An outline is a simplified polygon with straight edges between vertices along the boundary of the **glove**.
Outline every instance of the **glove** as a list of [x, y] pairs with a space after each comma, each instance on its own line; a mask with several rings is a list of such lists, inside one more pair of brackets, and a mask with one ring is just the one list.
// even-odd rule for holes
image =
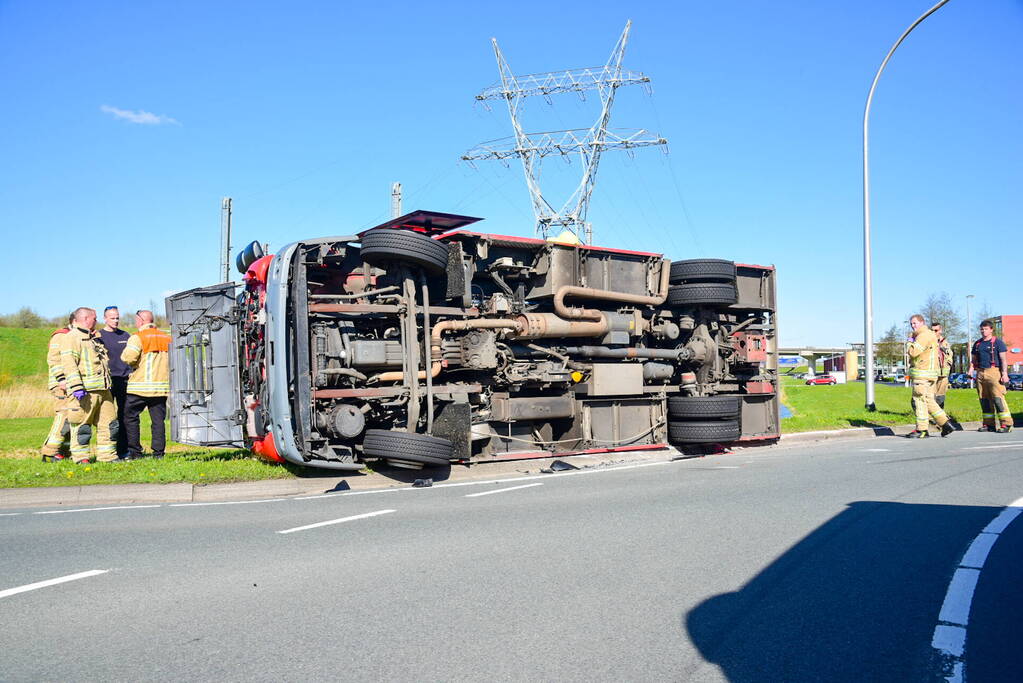
[[80, 389], [73, 392], [72, 395], [75, 399], [80, 400], [86, 396], [87, 393], [84, 389]]

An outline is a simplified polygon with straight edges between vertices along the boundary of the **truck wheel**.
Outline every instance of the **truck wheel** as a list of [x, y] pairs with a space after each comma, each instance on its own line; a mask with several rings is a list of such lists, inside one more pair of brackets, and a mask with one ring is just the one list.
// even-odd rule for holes
[[688, 283], [670, 286], [666, 300], [667, 305], [672, 306], [712, 304], [721, 304], [728, 305], [736, 303], [738, 297], [736, 287], [734, 283]]
[[733, 420], [738, 418], [740, 411], [740, 397], [736, 395], [723, 395], [698, 397], [690, 396], [674, 396], [668, 398], [667, 408], [669, 417], [675, 418], [703, 420], [717, 418]]
[[364, 261], [373, 265], [377, 265], [389, 262], [401, 262], [414, 264], [434, 273], [446, 271], [448, 260], [448, 249], [447, 245], [415, 232], [395, 229], [379, 229], [370, 231], [362, 237], [361, 256]]
[[733, 261], [717, 259], [692, 259], [673, 262], [670, 267], [670, 283], [675, 284], [687, 282], [719, 282], [730, 283], [736, 281], [736, 269]]
[[691, 421], [669, 422], [668, 426], [669, 442], [676, 443], [727, 443], [737, 440], [741, 434], [739, 422], [735, 420], [729, 421]]
[[446, 439], [421, 434], [374, 429], [367, 429], [365, 433], [363, 447], [365, 456], [386, 458], [393, 466], [418, 469], [424, 465], [439, 466], [448, 465], [453, 454], [453, 443]]

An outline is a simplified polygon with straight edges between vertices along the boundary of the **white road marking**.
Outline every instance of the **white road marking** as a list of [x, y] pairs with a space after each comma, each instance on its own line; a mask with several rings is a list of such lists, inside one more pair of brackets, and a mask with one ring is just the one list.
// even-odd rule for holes
[[103, 511], [110, 510], [131, 509], [154, 508], [158, 508], [162, 506], [157, 504], [155, 505], [114, 506], [108, 507], [88, 508], [76, 509], [60, 510], [40, 511], [31, 513], [36, 515], [59, 514], [82, 512]]
[[967, 626], [969, 619], [969, 615], [973, 596], [980, 573], [978, 569], [959, 567], [954, 573], [946, 594], [939, 616], [939, 621], [955, 625]]
[[0, 516], [17, 516], [23, 513], [0, 513]]
[[0, 599], [14, 595], [46, 587], [86, 578], [106, 573], [110, 570], [90, 570], [87, 571], [65, 576], [38, 582], [0, 591]]
[[1009, 443], [995, 445], [968, 447], [959, 450], [979, 450], [996, 449], [1015, 448], [1019, 445], [1023, 444], [1023, 442], [1015, 442]]
[[738, 466], [713, 466], [711, 467], [706, 468], [708, 469], [739, 469], [742, 467]]
[[981, 532], [973, 541], [964, 555], [962, 560], [959, 566], [978, 569], [982, 569], [985, 562], [990, 551], [998, 537], [998, 534], [992, 533]]
[[179, 503], [169, 504], [168, 507], [193, 507], [210, 506], [237, 505], [278, 502], [296, 498], [274, 498], [272, 499], [267, 499], [240, 501], [224, 501], [214, 502], [192, 503]]
[[1023, 503], [1023, 498], [1005, 509], [985, 527], [981, 533], [998, 534], [1002, 533], [1015, 518], [1023, 511], [1015, 503]]
[[981, 570], [995, 542], [1012, 521], [1023, 512], [1023, 497], [1007, 505], [975, 538], [963, 556], [949, 584], [932, 638], [932, 647], [940, 652], [951, 673], [946, 676], [946, 681], [959, 683], [965, 679], [965, 663], [963, 656], [972, 601]]
[[[227, 505], [238, 505], [280, 502], [290, 500], [307, 500], [333, 498], [337, 497], [389, 493], [403, 491], [427, 491], [445, 488], [528, 481], [538, 479], [548, 480], [554, 478], [621, 471], [639, 468], [668, 465], [689, 461], [684, 459], [639, 463], [614, 467], [584, 469], [546, 474], [529, 475], [518, 477], [435, 484], [431, 487], [416, 488], [408, 487], [394, 487], [356, 491], [348, 491], [313, 495], [251, 500], [186, 503], [171, 503], [163, 505], [143, 505], [44, 511], [36, 512], [30, 514], [52, 514], [138, 508], [173, 507], [203, 507]], [[758, 456], [758, 460], [776, 455], [765, 453]]]
[[891, 449], [879, 448], [867, 448], [869, 449], [864, 449], [864, 452], [890, 452]]
[[465, 497], [476, 497], [489, 495], [493, 494], [539, 486], [543, 485], [542, 481], [535, 483], [505, 488], [485, 491], [471, 494], [466, 494]]
[[278, 531], [279, 534], [286, 534], [306, 530], [368, 518], [395, 512], [396, 510], [390, 509], [373, 512], [343, 518], [321, 522], [289, 529]]

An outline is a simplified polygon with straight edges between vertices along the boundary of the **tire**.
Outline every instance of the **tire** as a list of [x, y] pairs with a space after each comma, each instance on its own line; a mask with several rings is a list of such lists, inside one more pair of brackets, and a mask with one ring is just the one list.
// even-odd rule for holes
[[737, 302], [737, 290], [734, 283], [687, 283], [683, 284], [670, 286], [666, 300], [667, 305], [672, 306], [711, 304], [731, 305]]
[[374, 266], [389, 262], [411, 263], [433, 273], [440, 273], [446, 271], [448, 260], [448, 249], [447, 245], [415, 232], [395, 229], [380, 229], [370, 231], [363, 236], [361, 243], [361, 256], [364, 261]]
[[740, 397], [735, 395], [697, 397], [689, 396], [674, 396], [668, 398], [667, 409], [670, 418], [703, 420], [715, 418], [733, 420], [738, 418], [740, 411]]
[[691, 421], [669, 422], [668, 427], [669, 441], [673, 443], [727, 443], [737, 440], [741, 433], [738, 420], [729, 421]]
[[448, 465], [453, 454], [453, 443], [446, 439], [426, 435], [377, 429], [367, 429], [363, 443], [364, 455], [372, 457], [379, 457], [392, 460], [438, 466]]
[[736, 267], [733, 261], [717, 259], [692, 259], [673, 262], [670, 267], [670, 284], [676, 284], [690, 282], [711, 282], [734, 283], [736, 279]]

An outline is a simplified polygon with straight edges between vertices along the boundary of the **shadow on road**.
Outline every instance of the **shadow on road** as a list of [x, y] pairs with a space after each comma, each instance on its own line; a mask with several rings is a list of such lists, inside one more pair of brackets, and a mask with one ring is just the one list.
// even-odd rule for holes
[[705, 660], [718, 664], [729, 681], [886, 681], [929, 680], [935, 670], [930, 643], [939, 610], [954, 568], [974, 536], [997, 514], [1000, 508], [866, 502], [855, 502], [791, 548], [737, 592], [718, 595], [703, 602], [685, 615], [682, 625]]

